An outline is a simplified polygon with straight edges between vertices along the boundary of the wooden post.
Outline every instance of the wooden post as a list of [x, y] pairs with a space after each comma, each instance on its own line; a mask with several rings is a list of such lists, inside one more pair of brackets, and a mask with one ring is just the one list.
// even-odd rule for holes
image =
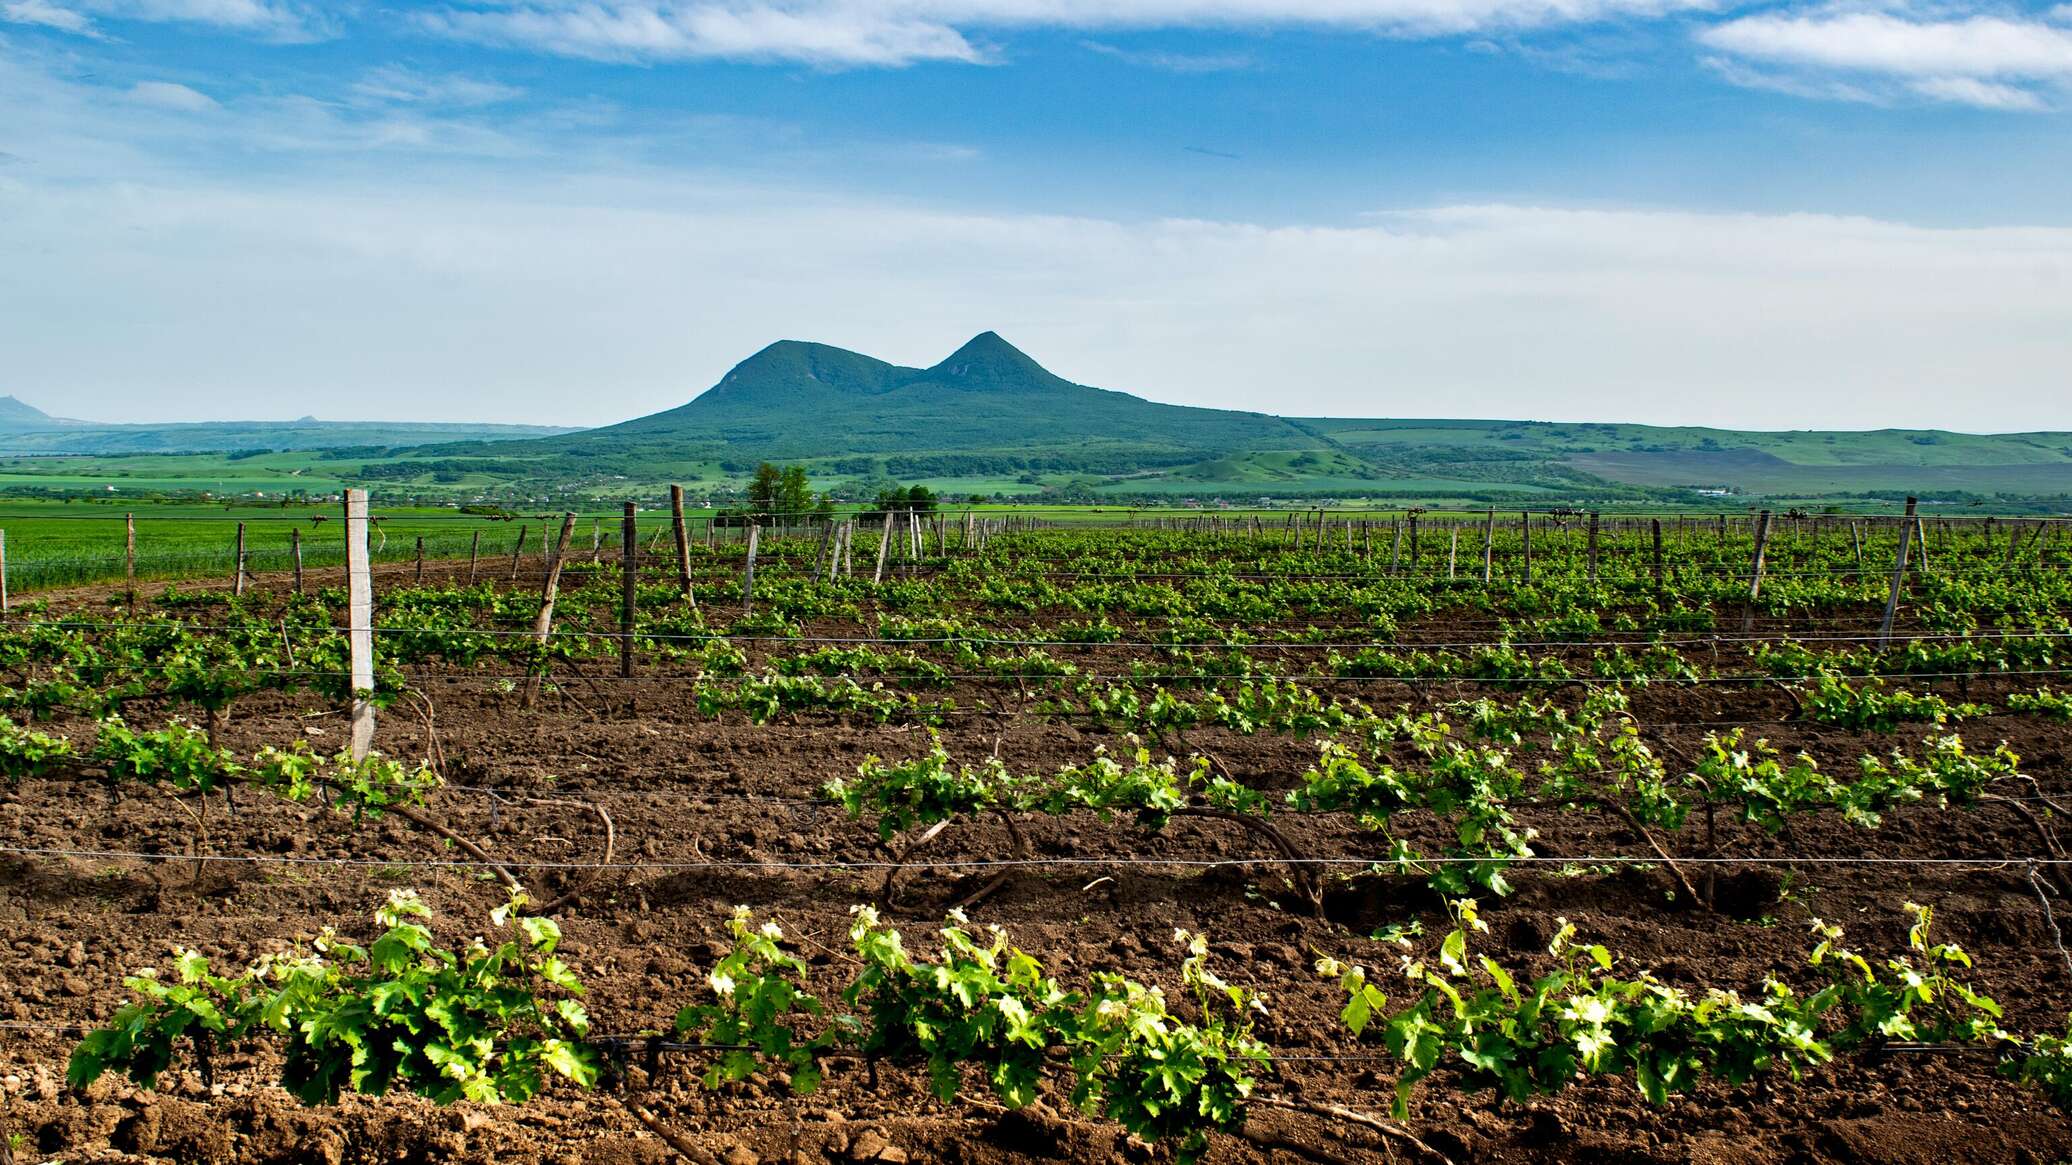
[[1487, 511], [1483, 552], [1483, 573], [1482, 580], [1484, 584], [1491, 583], [1493, 575], [1493, 538], [1495, 521], [1494, 508], [1490, 507]]
[[516, 581], [522, 552], [529, 530], [528, 526], [521, 525], [521, 529], [514, 544], [509, 571], [509, 581]]
[[1392, 542], [1391, 555], [1388, 573], [1393, 576], [1397, 573], [1402, 548], [1404, 529], [1402, 520], [1398, 519], [1395, 523], [1395, 527]]
[[1764, 509], [1759, 516], [1755, 533], [1750, 585], [1748, 595], [1748, 605], [1745, 615], [1743, 629], [1745, 633], [1753, 630], [1757, 604], [1766, 563], [1766, 552], [1772, 526], [1772, 512]]
[[422, 583], [424, 574], [425, 556], [424, 537], [421, 535], [416, 537], [415, 548], [415, 579], [416, 583]]
[[1419, 515], [1412, 513], [1407, 515], [1407, 521], [1409, 545], [1409, 573], [1415, 576], [1419, 563], [1419, 552], [1420, 542], [1418, 534]]
[[622, 534], [622, 571], [620, 652], [621, 676], [634, 675], [635, 619], [637, 596], [639, 550], [637, 528], [637, 504], [629, 500], [623, 503]]
[[754, 580], [760, 528], [759, 523], [751, 522], [747, 532], [747, 552], [742, 584], [743, 606], [744, 613], [752, 612]]
[[[126, 526], [125, 537], [126, 591], [130, 604], [134, 606], [136, 595], [136, 537], [134, 513], [126, 513], [125, 518]], [[299, 527], [293, 531], [299, 538]]]
[[481, 532], [479, 529], [472, 532], [471, 541], [470, 558], [468, 572], [468, 583], [471, 587], [476, 581], [478, 568]]
[[1523, 560], [1523, 581], [1529, 585], [1532, 580], [1532, 550], [1530, 512], [1521, 512], [1521, 529]]
[[293, 564], [294, 582], [294, 592], [299, 595], [304, 592], [302, 536], [299, 527], [291, 529], [291, 553]]
[[534, 705], [543, 682], [545, 650], [549, 642], [559, 582], [576, 519], [574, 512], [567, 512], [564, 516], [557, 541], [545, 565], [545, 574], [539, 607], [532, 634], [533, 641], [541, 652], [541, 659], [530, 672], [521, 705], [529, 709]]
[[239, 522], [236, 528], [234, 562], [233, 594], [242, 596], [245, 588], [246, 562], [246, 523]]
[[840, 556], [842, 576], [853, 577], [853, 541], [858, 522], [854, 518], [843, 522]]
[[1587, 551], [1588, 579], [1593, 583], [1597, 582], [1599, 577], [1599, 514], [1593, 510], [1588, 516], [1587, 539]]
[[893, 522], [893, 512], [888, 509], [885, 514], [873, 580], [874, 585], [882, 583], [889, 548]]
[[1915, 527], [1917, 501], [1913, 496], [1906, 499], [1906, 513], [1900, 524], [1900, 538], [1894, 573], [1880, 631], [1880, 642], [1881, 648], [1889, 644], [1901, 595], [1910, 552], [1910, 544]]
[[591, 559], [592, 564], [601, 561], [601, 521], [593, 517]]
[[350, 703], [349, 744], [352, 757], [363, 760], [371, 748], [375, 727], [375, 709], [369, 697], [374, 687], [373, 630], [373, 594], [368, 539], [368, 494], [364, 489], [346, 489], [344, 504], [348, 600]]
[[685, 518], [684, 491], [680, 485], [672, 484], [670, 488], [671, 520], [674, 537], [680, 590], [695, 610], [696, 606], [694, 590], [691, 578], [689, 536]]
[[1652, 575], [1655, 585], [1659, 588], [1663, 581], [1663, 540], [1661, 519], [1651, 519], [1652, 531]]
[[0, 529], [0, 614], [8, 613], [10, 609], [10, 601], [7, 578], [4, 529]]

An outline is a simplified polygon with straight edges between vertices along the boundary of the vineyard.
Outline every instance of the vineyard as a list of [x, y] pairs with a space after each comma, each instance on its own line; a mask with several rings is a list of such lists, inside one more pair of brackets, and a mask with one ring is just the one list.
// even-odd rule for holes
[[247, 558], [242, 526], [229, 570], [138, 570], [116, 551], [8, 599], [0, 656], [0, 1161], [1006, 1162], [1011, 1161], [2055, 1161], [2072, 1157], [2072, 863], [2061, 829], [2072, 786], [2072, 524], [2052, 519], [1927, 516], [1342, 513], [1042, 515], [865, 513], [753, 525], [634, 513], [600, 533], [572, 516], [516, 530], [425, 515], [371, 555], [371, 640], [355, 633], [344, 520], [319, 555], [264, 529], [271, 557]]

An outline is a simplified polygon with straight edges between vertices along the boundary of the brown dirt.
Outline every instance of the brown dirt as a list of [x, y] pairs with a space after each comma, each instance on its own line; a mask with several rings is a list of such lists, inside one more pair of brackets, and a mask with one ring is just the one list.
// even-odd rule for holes
[[[652, 1077], [637, 1062], [624, 1090], [586, 1095], [564, 1088], [524, 1108], [434, 1107], [409, 1098], [351, 1098], [333, 1110], [307, 1110], [269, 1083], [264, 1052], [220, 1058], [213, 1088], [178, 1070], [152, 1095], [111, 1077], [78, 1095], [61, 1081], [72, 1035], [51, 1028], [96, 1023], [127, 997], [120, 979], [186, 945], [231, 966], [335, 927], [363, 937], [386, 890], [413, 885], [461, 935], [502, 895], [474, 870], [410, 866], [449, 852], [396, 818], [357, 826], [323, 809], [246, 796], [234, 819], [211, 809], [207, 853], [278, 859], [204, 864], [50, 855], [0, 859], [0, 1123], [25, 1139], [25, 1160], [228, 1162], [540, 1161], [611, 1165], [676, 1157], [627, 1110], [641, 1105], [712, 1162], [1146, 1161], [1158, 1156], [1054, 1096], [1021, 1115], [935, 1102], [915, 1076], [836, 1063], [822, 1092], [800, 1101], [775, 1081], [704, 1091], [696, 1054], [669, 1054]], [[501, 794], [447, 790], [434, 799], [434, 814], [511, 863], [596, 861], [603, 835], [594, 815], [528, 798], [578, 799], [605, 806], [617, 827], [618, 858], [644, 867], [602, 876], [564, 917], [566, 956], [585, 978], [600, 1032], [655, 1030], [700, 995], [730, 907], [744, 902], [797, 938], [826, 994], [844, 977], [848, 907], [876, 895], [878, 871], [782, 867], [880, 858], [873, 834], [812, 795], [868, 755], [909, 756], [928, 747], [925, 730], [803, 720], [763, 726], [699, 716], [681, 674], [623, 686], [572, 680], [534, 712], [478, 677], [428, 671], [411, 679], [429, 695], [448, 781]], [[1558, 916], [1669, 983], [1746, 990], [1803, 965], [1810, 916], [1841, 922], [1866, 953], [1901, 949], [1909, 899], [1935, 906], [1940, 936], [1964, 944], [2016, 1030], [2061, 1024], [2072, 990], [2024, 867], [2000, 859], [2038, 851], [2032, 828], [2006, 811], [1895, 810], [1877, 833], [1815, 818], [1782, 839], [1724, 824], [1721, 842], [1731, 854], [1979, 859], [1966, 865], [1763, 867], [1721, 875], [1721, 914], [1671, 908], [1665, 870], [1530, 869], [1511, 898], [1486, 905], [1489, 948], [1513, 965], [1538, 966]], [[2050, 1162], [2072, 1157], [2072, 1122], [2035, 1092], [1995, 1079], [1981, 1056], [1892, 1054], [1732, 1090], [1710, 1087], [1654, 1110], [1626, 1082], [1594, 1082], [1522, 1105], [1455, 1089], [1444, 1072], [1418, 1095], [1410, 1126], [1457, 1162]], [[1351, 1040], [1309, 963], [1321, 951], [1390, 968], [1396, 950], [1363, 937], [1380, 924], [1421, 922], [1427, 952], [1447, 929], [1443, 909], [1414, 882], [1376, 880], [1334, 894], [1327, 919], [1305, 917], [1269, 861], [1247, 866], [1053, 866], [1028, 868], [975, 910], [1068, 981], [1108, 968], [1173, 986], [1175, 925], [1209, 932], [1226, 976], [1264, 991], [1271, 1011], [1260, 1032], [1282, 1058], [1271, 1086], [1278, 1094], [1385, 1113], [1395, 1074], [1384, 1048]], [[29, 849], [187, 854], [195, 841], [189, 817], [165, 798], [49, 780], [0, 791], [0, 839]], [[1635, 696], [1653, 746], [1687, 757], [1710, 721], [1759, 721], [1773, 742], [1845, 771], [1858, 754], [1919, 740], [1782, 724], [1790, 699], [1774, 689], [1652, 686]], [[1129, 823], [1079, 818], [1022, 824], [1035, 857], [1267, 858], [1233, 827], [1191, 819], [1149, 836]], [[1393, 1161], [1407, 1152], [1360, 1128], [1262, 1108], [1250, 1141], [1218, 1137], [1213, 1161]], [[956, 757], [997, 753], [1017, 770], [1082, 761], [1110, 735], [1010, 711], [951, 719], [941, 738]], [[341, 719], [309, 696], [264, 695], [239, 704], [224, 742], [243, 751], [305, 733], [321, 748], [340, 740]], [[1264, 788], [1285, 788], [1315, 756], [1314, 742], [1195, 729], [1183, 741]], [[2008, 738], [2049, 793], [2072, 793], [2064, 758], [2072, 731], [2035, 718], [2000, 717], [1962, 727], [1973, 746]], [[1534, 811], [1540, 852], [1578, 859], [1648, 853], [1642, 839], [1605, 816]], [[979, 878], [915, 870], [902, 875], [898, 919], [918, 931]], [[1365, 856], [1381, 848], [1347, 820], [1287, 818], [1283, 826], [1308, 853]], [[928, 853], [945, 862], [1007, 853], [1006, 834], [984, 822], [952, 826]], [[432, 739], [424, 719], [400, 703], [384, 717], [379, 745], [397, 755], [422, 755]], [[1384, 707], [1485, 691], [1350, 683], [1336, 688]], [[547, 869], [529, 879], [555, 894], [583, 875]], [[960, 705], [1010, 692], [957, 690]], [[1693, 853], [1695, 829], [1672, 843]]]

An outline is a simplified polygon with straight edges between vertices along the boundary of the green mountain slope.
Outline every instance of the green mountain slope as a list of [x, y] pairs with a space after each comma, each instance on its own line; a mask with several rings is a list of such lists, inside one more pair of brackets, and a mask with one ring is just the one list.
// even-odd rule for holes
[[0, 454], [106, 455], [216, 453], [258, 449], [304, 451], [357, 446], [405, 447], [462, 440], [511, 440], [564, 434], [577, 431], [567, 427], [434, 422], [335, 422], [306, 417], [296, 421], [204, 422], [160, 424], [114, 424], [56, 418], [11, 396], [0, 397]]
[[670, 450], [679, 454], [785, 459], [923, 452], [1016, 459], [1045, 454], [1091, 469], [1112, 471], [1156, 464], [1178, 464], [1242, 451], [1314, 449], [1328, 444], [1283, 419], [1263, 414], [1156, 404], [1131, 395], [1073, 384], [1049, 372], [995, 333], [986, 331], [929, 369], [901, 367], [831, 346], [794, 341], [774, 343], [732, 369], [718, 384], [682, 407], [565, 439], [568, 448], [603, 445]]

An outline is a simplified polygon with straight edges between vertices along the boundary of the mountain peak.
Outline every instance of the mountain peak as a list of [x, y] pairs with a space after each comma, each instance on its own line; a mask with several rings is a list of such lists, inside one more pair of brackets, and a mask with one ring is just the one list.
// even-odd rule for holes
[[945, 380], [988, 389], [1005, 389], [1039, 387], [1061, 382], [1033, 359], [993, 331], [989, 330], [975, 336], [928, 372]]
[[32, 427], [37, 428], [58, 425], [63, 422], [11, 395], [0, 396], [0, 424], [18, 428]]

